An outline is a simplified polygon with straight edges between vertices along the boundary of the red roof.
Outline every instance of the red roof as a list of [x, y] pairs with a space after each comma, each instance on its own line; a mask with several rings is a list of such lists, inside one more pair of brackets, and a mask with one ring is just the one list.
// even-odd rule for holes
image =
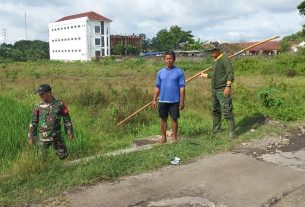
[[[252, 48], [248, 51], [254, 51], [252, 52], [261, 51], [267, 51], [278, 50], [279, 48], [279, 41], [270, 41]], [[244, 48], [248, 47], [257, 43], [258, 42], [244, 42], [240, 43], [226, 43], [226, 45], [233, 45], [238, 46], [242, 48]]]
[[56, 21], [57, 22], [68, 20], [84, 17], [88, 17], [90, 20], [94, 20], [105, 21], [111, 22], [113, 21], [109, 19], [92, 11], [90, 12], [83, 13], [67, 16], [66, 16]]

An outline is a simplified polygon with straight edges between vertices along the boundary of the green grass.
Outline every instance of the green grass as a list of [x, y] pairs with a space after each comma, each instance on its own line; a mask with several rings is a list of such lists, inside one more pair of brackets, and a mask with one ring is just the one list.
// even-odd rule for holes
[[[64, 99], [69, 108], [75, 130], [75, 140], [67, 144], [71, 160], [97, 154], [101, 154], [128, 147], [132, 144], [133, 140], [147, 136], [159, 134], [159, 119], [155, 110], [147, 109], [137, 115], [121, 127], [115, 127], [118, 122], [147, 103], [151, 101], [156, 74], [159, 68], [163, 66], [162, 59], [147, 60], [137, 59], [127, 59], [117, 63], [109, 58], [100, 62], [79, 63], [81, 62], [67, 63], [53, 61], [0, 64], [0, 195], [0, 205], [19, 205], [43, 199], [64, 189], [101, 181], [112, 180], [122, 176], [153, 170], [169, 164], [170, 159], [175, 156], [182, 158], [183, 162], [209, 154], [228, 150], [234, 145], [251, 139], [263, 137], [267, 133], [277, 131], [271, 126], [265, 126], [262, 120], [266, 117], [292, 123], [304, 121], [305, 107], [304, 77], [300, 65], [305, 64], [303, 59], [297, 55], [288, 55], [291, 59], [286, 68], [297, 70], [297, 75], [292, 78], [286, 76], [284, 63], [287, 58], [283, 55], [272, 58], [253, 58], [239, 59], [233, 63], [236, 74], [236, 78], [233, 88], [233, 98], [234, 110], [239, 131], [239, 139], [233, 141], [226, 138], [227, 133], [226, 129], [217, 137], [211, 136], [210, 88], [209, 81], [202, 79], [195, 79], [187, 85], [186, 94], [186, 108], [182, 112], [179, 121], [179, 133], [182, 138], [178, 144], [174, 145], [168, 144], [156, 147], [150, 150], [111, 157], [101, 157], [84, 164], [69, 166], [58, 160], [53, 150], [48, 163], [43, 163], [40, 158], [35, 146], [30, 147], [27, 143], [27, 130], [33, 106], [40, 99], [31, 92], [40, 84], [45, 82], [52, 85], [54, 96]], [[187, 78], [208, 67], [211, 60], [182, 60], [178, 58], [177, 65], [185, 69]], [[249, 133], [250, 128], [256, 128], [256, 133]], [[227, 128], [225, 121], [222, 125]]]

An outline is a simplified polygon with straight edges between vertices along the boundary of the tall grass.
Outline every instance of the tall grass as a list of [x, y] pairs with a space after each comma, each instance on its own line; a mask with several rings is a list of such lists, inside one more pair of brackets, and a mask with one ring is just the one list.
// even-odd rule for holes
[[[14, 159], [18, 154], [27, 142], [27, 134], [28, 122], [31, 111], [30, 107], [25, 106], [17, 101], [16, 100], [12, 100], [8, 98], [2, 97], [0, 95], [0, 124], [1, 122], [0, 129], [0, 140], [1, 138], [0, 145], [0, 163], [6, 163], [10, 160]], [[3, 169], [4, 165], [1, 165], [0, 167]]]
[[[39, 101], [39, 97], [32, 93], [33, 89], [42, 83], [50, 83], [53, 89], [53, 94], [56, 98], [63, 99], [68, 106], [75, 130], [75, 140], [67, 143], [70, 160], [112, 151], [118, 149], [129, 147], [136, 138], [159, 134], [160, 122], [156, 111], [148, 108], [137, 115], [121, 127], [115, 127], [118, 122], [147, 103], [151, 101], [157, 71], [163, 66], [162, 58], [149, 60], [137, 58], [124, 60], [117, 62], [112, 59], [107, 59], [96, 62], [80, 63], [82, 62], [66, 63], [53, 61], [45, 62], [9, 63], [0, 66], [0, 204], [18, 204], [35, 199], [39, 199], [52, 194], [64, 188], [102, 180], [113, 179], [120, 176], [156, 168], [167, 164], [172, 156], [179, 156], [184, 159], [229, 148], [240, 140], [234, 141], [226, 140], [226, 130], [216, 139], [211, 135], [210, 82], [199, 78], [188, 83], [186, 89], [186, 108], [182, 111], [179, 121], [179, 133], [183, 140], [176, 145], [166, 145], [158, 147], [146, 152], [139, 152], [117, 157], [100, 158], [85, 165], [65, 167], [57, 158], [52, 150], [50, 162], [42, 163], [35, 150], [35, 146], [29, 147], [27, 143], [27, 130], [33, 105]], [[239, 59], [233, 62], [235, 69], [236, 79], [233, 86], [233, 102], [237, 125], [243, 129], [239, 136], [241, 140], [253, 138], [254, 134], [248, 135], [247, 130], [254, 127], [263, 134], [267, 130], [256, 121], [263, 117], [268, 117], [285, 121], [303, 121], [305, 116], [305, 96], [302, 66], [304, 60], [297, 55], [289, 54], [292, 61], [285, 65], [286, 56], [282, 55], [272, 58], [249, 58]], [[190, 77], [209, 66], [211, 59], [196, 60], [178, 59], [176, 65], [182, 67], [185, 71], [186, 77]], [[293, 78], [286, 76], [285, 68], [293, 69], [297, 71]]]

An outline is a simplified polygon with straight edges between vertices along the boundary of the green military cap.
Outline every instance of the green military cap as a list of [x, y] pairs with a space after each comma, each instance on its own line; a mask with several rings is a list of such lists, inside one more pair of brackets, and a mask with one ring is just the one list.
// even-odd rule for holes
[[215, 41], [217, 42], [210, 42], [210, 48], [209, 46], [208, 51], [221, 50], [221, 46], [219, 42]]

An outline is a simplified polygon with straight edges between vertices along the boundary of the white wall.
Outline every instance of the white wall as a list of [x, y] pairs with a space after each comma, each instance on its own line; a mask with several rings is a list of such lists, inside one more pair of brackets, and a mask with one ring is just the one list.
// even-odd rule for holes
[[[69, 61], [78, 60], [83, 61], [92, 60], [90, 59], [96, 56], [95, 51], [100, 51], [100, 54], [106, 56], [110, 55], [110, 22], [104, 22], [104, 34], [102, 34], [101, 29], [101, 21], [94, 21], [90, 20], [86, 17], [80, 18], [58, 22], [52, 23], [49, 24], [49, 32], [50, 54], [50, 60], [60, 60]], [[95, 26], [100, 26], [100, 33], [95, 33]], [[100, 45], [95, 45], [95, 38], [100, 39]], [[104, 40], [104, 47], [102, 47], [102, 37]], [[108, 47], [107, 44], [107, 39], [108, 41]]]

